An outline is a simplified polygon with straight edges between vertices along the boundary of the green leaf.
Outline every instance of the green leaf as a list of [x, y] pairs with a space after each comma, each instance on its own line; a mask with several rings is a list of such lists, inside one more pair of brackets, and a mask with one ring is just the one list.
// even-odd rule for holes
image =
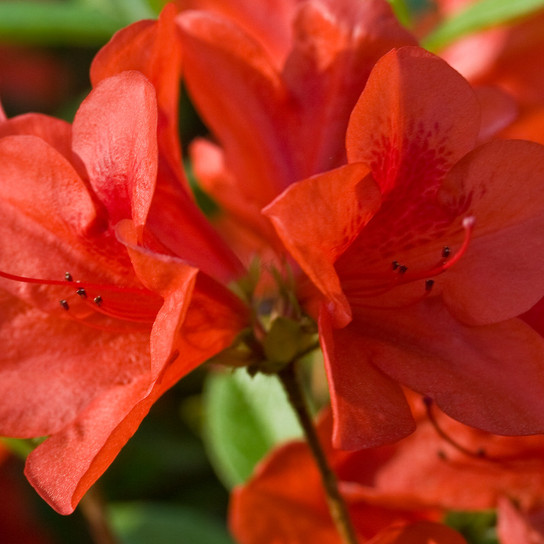
[[495, 527], [496, 523], [496, 513], [491, 509], [486, 511], [471, 512], [457, 511], [448, 512], [444, 522], [449, 526], [461, 533], [471, 544], [499, 544], [497, 538]]
[[411, 27], [411, 14], [408, 6], [405, 0], [388, 0], [397, 18], [402, 25], [406, 27]]
[[19, 42], [40, 45], [73, 45], [100, 46], [110, 39], [113, 33], [130, 22], [124, 19], [112, 16], [110, 9], [106, 12], [102, 11], [95, 6], [79, 2], [42, 2], [34, 1], [22, 2], [9, 0], [0, 2], [0, 40], [5, 41]]
[[109, 509], [113, 528], [124, 544], [178, 544], [182, 542], [194, 544], [233, 544], [232, 540], [225, 529], [219, 521], [194, 510], [172, 504], [148, 503], [111, 503]]
[[447, 20], [422, 41], [422, 45], [431, 51], [435, 51], [443, 48], [462, 36], [504, 24], [527, 16], [544, 7], [544, 0], [480, 0]]
[[245, 369], [240, 369], [231, 373], [225, 372], [210, 373], [204, 387], [204, 438], [214, 469], [228, 488], [248, 480], [257, 462], [274, 446], [289, 439], [302, 436], [302, 432], [281, 385], [276, 377], [260, 374], [250, 377]]

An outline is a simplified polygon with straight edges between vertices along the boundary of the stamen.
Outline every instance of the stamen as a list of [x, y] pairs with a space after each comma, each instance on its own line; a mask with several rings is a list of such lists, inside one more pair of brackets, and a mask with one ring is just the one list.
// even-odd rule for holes
[[425, 280], [441, 274], [458, 262], [467, 250], [471, 238], [476, 219], [472, 215], [463, 219], [462, 224], [465, 234], [463, 242], [454, 255], [449, 246], [443, 246], [441, 253], [441, 260], [431, 268], [418, 270], [401, 264], [397, 261], [392, 261], [392, 270], [397, 272], [396, 276], [389, 277], [385, 274], [367, 274], [357, 271], [357, 275], [352, 278], [344, 276], [342, 283], [344, 291], [348, 293], [351, 301], [353, 296], [359, 295], [364, 298], [379, 296], [388, 292], [397, 286], [404, 285], [417, 280]]
[[426, 292], [430, 292], [432, 289], [434, 285], [435, 281], [431, 279], [427, 279], [426, 281], [425, 279], [425, 290]]
[[[432, 410], [433, 402], [432, 398], [425, 396], [423, 399], [429, 421], [439, 436], [459, 452], [469, 457], [479, 459], [484, 459], [488, 461], [498, 462], [501, 461], [500, 459], [489, 457], [484, 448], [478, 448], [477, 450], [473, 451], [460, 444], [445, 432], [439, 425]], [[439, 456], [447, 459], [445, 453], [440, 450], [439, 452]]]
[[[144, 324], [149, 326], [153, 321], [162, 303], [162, 299], [154, 293], [144, 288], [132, 287], [122, 287], [114, 285], [88, 283], [79, 281], [75, 282], [71, 273], [67, 272], [64, 275], [64, 280], [46, 280], [15, 275], [0, 270], [0, 277], [18, 282], [46, 286], [66, 288], [75, 294], [72, 300], [68, 297], [59, 300], [59, 304], [69, 318], [97, 329], [109, 331], [130, 332], [132, 328], [122, 329], [112, 328], [110, 323], [104, 326], [92, 323], [93, 315], [99, 314], [116, 320]], [[92, 312], [83, 309], [86, 305]], [[83, 308], [80, 302], [84, 303]], [[101, 294], [96, 294], [97, 290]], [[79, 300], [74, 297], [79, 296]]]

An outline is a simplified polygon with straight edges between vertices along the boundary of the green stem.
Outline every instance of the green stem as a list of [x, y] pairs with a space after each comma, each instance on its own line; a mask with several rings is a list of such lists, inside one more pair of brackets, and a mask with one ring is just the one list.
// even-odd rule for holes
[[293, 361], [277, 374], [283, 386], [289, 401], [295, 412], [303, 430], [306, 440], [314, 458], [321, 476], [326, 495], [330, 513], [344, 544], [357, 544], [357, 538], [344, 500], [339, 491], [337, 479], [329, 464], [320, 442], [308, 408], [307, 401]]

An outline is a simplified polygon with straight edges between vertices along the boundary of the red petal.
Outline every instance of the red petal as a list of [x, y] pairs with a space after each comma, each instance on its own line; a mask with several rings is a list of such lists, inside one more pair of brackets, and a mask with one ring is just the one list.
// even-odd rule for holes
[[159, 183], [156, 188], [148, 218], [147, 226], [154, 236], [175, 255], [193, 266], [197, 267], [218, 280], [226, 283], [244, 274], [244, 268], [232, 251], [225, 243], [187, 193], [173, 184]]
[[466, 153], [473, 148], [480, 128], [480, 110], [478, 100], [468, 83], [454, 70], [439, 58], [419, 48], [407, 47], [386, 54], [374, 67], [363, 93], [352, 113], [346, 139], [349, 162], [363, 162], [370, 166], [373, 174], [383, 193], [389, 193], [395, 188], [399, 207], [405, 210], [407, 200], [419, 201], [413, 195], [418, 195], [438, 184], [452, 165]]
[[544, 353], [544, 340], [528, 326], [516, 319], [493, 325], [474, 327], [465, 326], [452, 317], [437, 297], [403, 309], [388, 311], [367, 311], [358, 315], [350, 327], [358, 327], [360, 351], [369, 354], [373, 364], [393, 379], [433, 399], [450, 416], [468, 425], [498, 434], [519, 435], [542, 433], [544, 429], [544, 372], [542, 368]]
[[263, 211], [271, 220], [284, 244], [317, 287], [330, 299], [330, 309], [339, 325], [349, 322], [351, 312], [348, 304], [342, 292], [334, 266], [334, 262], [351, 243], [376, 212], [380, 203], [380, 196], [373, 179], [368, 174], [368, 170], [363, 164], [351, 164], [297, 183], [291, 186]]
[[534, 143], [519, 141], [496, 141], [482, 146], [458, 163], [450, 173], [440, 194], [442, 202], [450, 208], [456, 208], [466, 216], [474, 216], [476, 221], [472, 239], [465, 254], [443, 277], [445, 303], [459, 318], [468, 323], [486, 323], [504, 320], [526, 311], [540, 299], [544, 291], [544, 194], [542, 190], [542, 181], [544, 174], [544, 147]]
[[178, 36], [175, 21], [176, 10], [173, 4], [169, 4], [162, 10], [158, 21], [139, 21], [117, 32], [106, 46], [101, 49], [95, 57], [91, 66], [91, 80], [94, 87], [102, 80], [127, 70], [135, 70], [144, 74], [155, 87], [159, 114], [158, 142], [161, 155], [166, 161], [178, 182], [187, 183], [182, 169], [178, 125], [178, 111], [181, 70], [181, 43]]
[[60, 430], [94, 399], [108, 389], [123, 383], [128, 383], [148, 370], [149, 362], [148, 348], [149, 333], [124, 334], [101, 332], [57, 316], [50, 316], [3, 293], [2, 300], [2, 319], [0, 325], [0, 339], [2, 346], [0, 388], [0, 435], [28, 438], [52, 434]]
[[492, 138], [499, 132], [509, 126], [516, 120], [519, 114], [518, 107], [515, 100], [505, 92], [496, 87], [476, 87], [475, 91], [480, 103], [482, 118], [482, 124], [478, 140], [484, 142]]
[[257, 467], [256, 473], [248, 483], [235, 489], [231, 498], [229, 517], [229, 525], [239, 544], [258, 544], [264, 542], [280, 542], [284, 544], [296, 544], [302, 542], [310, 542], [318, 544], [328, 544], [336, 541], [337, 534], [326, 508], [325, 496], [322, 489], [318, 471], [306, 445], [299, 442], [292, 442], [278, 449]]
[[144, 76], [137, 72], [124, 72], [100, 83], [83, 102], [76, 114], [73, 126], [73, 150], [85, 164], [91, 185], [107, 209], [112, 225], [124, 218], [133, 218], [138, 225], [144, 224], [151, 203], [157, 175], [157, 108], [154, 88]]
[[29, 224], [33, 222], [47, 227], [49, 231], [60, 238], [72, 240], [79, 235], [83, 237], [92, 226], [96, 218], [96, 210], [87, 187], [64, 157], [40, 138], [33, 136], [11, 136], [2, 139], [0, 143], [0, 174], [2, 181], [0, 188], [0, 195], [3, 207], [17, 208], [21, 222], [25, 221]]
[[367, 0], [360, 2], [349, 0], [326, 0], [300, 3], [293, 23], [294, 35], [292, 48], [282, 73], [282, 77], [296, 104], [296, 117], [286, 137], [292, 137], [291, 146], [298, 150], [297, 159], [302, 163], [297, 172], [299, 179], [345, 164], [345, 148], [343, 144], [350, 115], [376, 62], [393, 48], [408, 45], [416, 45], [416, 41], [398, 22], [389, 5], [381, 0]]
[[541, 526], [539, 531], [531, 521], [526, 513], [520, 512], [512, 503], [510, 499], [505, 497], [499, 503], [498, 513], [497, 534], [501, 544], [517, 543], [526, 544], [544, 544], [544, 533]]
[[[207, 279], [201, 279], [197, 284], [182, 326], [167, 325], [171, 332], [174, 327], [177, 332], [172, 357], [159, 361], [160, 347], [156, 351], [153, 371], [128, 385], [111, 388], [79, 415], [73, 423], [48, 439], [29, 455], [25, 472], [29, 480], [44, 499], [61, 514], [68, 514], [72, 512], [81, 498], [89, 488], [103, 473], [127, 441], [134, 433], [154, 402], [168, 389], [191, 370], [230, 345], [234, 338], [245, 324], [245, 313], [235, 297], [220, 292], [209, 285]], [[179, 301], [177, 294], [172, 293], [172, 297], [165, 302], [164, 315], [169, 314]], [[153, 333], [156, 337], [164, 334], [157, 322]], [[168, 279], [165, 286], [167, 292], [173, 285]], [[165, 281], [163, 274], [158, 283]], [[126, 362], [126, 353], [122, 360]]]
[[335, 422], [333, 441], [335, 447], [352, 450], [377, 446], [397, 441], [409, 434], [415, 429], [415, 424], [401, 388], [393, 381], [371, 364], [372, 355], [366, 348], [365, 341], [354, 324], [339, 330], [332, 329], [326, 313], [322, 311], [319, 319], [320, 336], [325, 359], [331, 394], [331, 401]]
[[69, 162], [72, 158], [71, 141], [71, 125], [65, 121], [37, 113], [31, 113], [18, 116], [8, 120], [0, 125], [0, 137], [4, 137], [10, 135], [31, 135], [38, 136], [59, 151]]
[[447, 526], [436, 523], [424, 521], [407, 525], [401, 525], [397, 524], [382, 532], [366, 544], [467, 544], [464, 538], [458, 533]]
[[218, 13], [234, 22], [254, 39], [262, 43], [268, 53], [275, 61], [277, 66], [281, 65], [287, 54], [291, 43], [292, 23], [293, 13], [299, 0], [261, 0], [258, 4], [251, 0], [231, 0], [227, 2], [215, 0], [182, 0], [183, 9], [201, 10], [213, 13]]
[[192, 98], [204, 119], [223, 146], [229, 162], [228, 167], [237, 177], [240, 191], [261, 208], [267, 204], [291, 182], [295, 180], [291, 154], [285, 146], [285, 123], [291, 106], [278, 72], [262, 47], [230, 22], [204, 12], [185, 12], [178, 17], [184, 48], [184, 73]]

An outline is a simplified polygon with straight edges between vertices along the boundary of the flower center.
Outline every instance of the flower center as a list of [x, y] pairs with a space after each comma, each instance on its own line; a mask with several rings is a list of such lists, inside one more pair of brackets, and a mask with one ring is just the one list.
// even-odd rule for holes
[[[445, 272], [459, 261], [467, 251], [473, 232], [475, 219], [472, 215], [463, 219], [464, 238], [456, 253], [447, 245], [442, 248], [440, 258], [434, 265], [417, 269], [396, 260], [392, 261], [389, 271], [385, 271], [381, 274], [359, 274], [352, 278], [343, 278], [342, 286], [352, 305], [358, 307], [381, 309], [395, 309], [410, 306], [429, 296], [433, 290], [435, 283], [435, 278]], [[384, 297], [390, 300], [388, 296], [395, 289], [393, 304], [389, 307], [385, 302]], [[416, 292], [412, 287], [418, 282], [422, 282], [422, 287], [416, 288]], [[405, 291], [396, 289], [406, 285]]]

